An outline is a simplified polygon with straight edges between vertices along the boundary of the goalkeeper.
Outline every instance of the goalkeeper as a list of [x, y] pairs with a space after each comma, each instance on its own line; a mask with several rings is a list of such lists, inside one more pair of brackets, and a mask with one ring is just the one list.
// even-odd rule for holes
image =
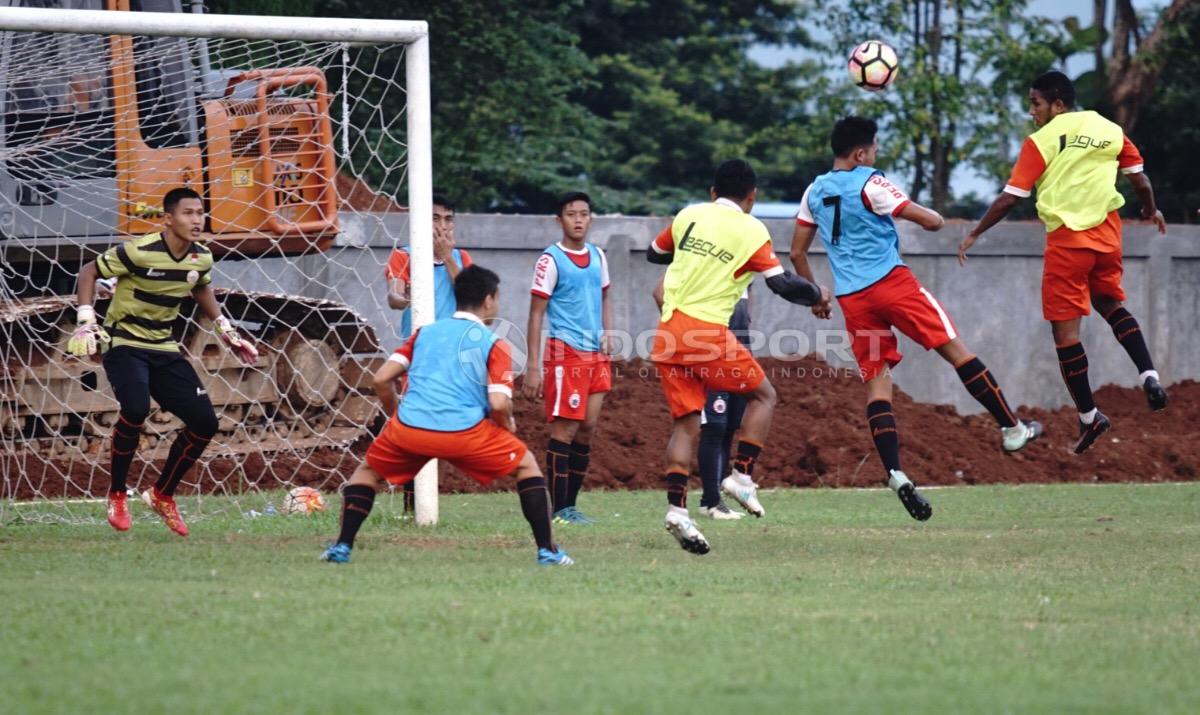
[[[191, 295], [204, 314], [215, 323], [220, 338], [245, 364], [253, 364], [259, 355], [252, 344], [242, 339], [221, 311], [211, 287], [212, 253], [200, 243], [206, 218], [200, 195], [188, 188], [175, 188], [163, 197], [164, 230], [115, 245], [80, 270], [77, 286], [77, 326], [68, 344], [68, 351], [77, 358], [95, 354], [99, 343], [106, 345], [102, 362], [121, 411], [111, 439], [111, 484], [108, 497], [108, 522], [120, 532], [132, 526], [126, 501], [126, 479], [153, 396], [160, 407], [180, 418], [185, 426], [172, 445], [158, 481], [150, 491], [150, 505], [173, 532], [185, 537], [189, 532], [172, 498], [177, 486], [217, 432], [218, 420], [203, 384], [171, 334], [183, 302]], [[97, 323], [92, 301], [97, 278], [119, 279], [102, 327]]]

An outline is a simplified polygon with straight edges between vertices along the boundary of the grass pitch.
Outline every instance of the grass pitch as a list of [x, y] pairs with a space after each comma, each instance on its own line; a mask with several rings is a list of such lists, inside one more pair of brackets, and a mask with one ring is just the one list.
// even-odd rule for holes
[[395, 518], [397, 503], [381, 497], [347, 567], [317, 562], [323, 542], [336, 531], [337, 497], [328, 514], [312, 518], [223, 516], [194, 521], [191, 538], [180, 540], [155, 521], [139, 520], [127, 535], [103, 525], [10, 524], [0, 529], [0, 711], [15, 713], [515, 713], [1078, 712], [1197, 712], [1200, 690], [1200, 484], [980, 487], [929, 491], [936, 513], [928, 524], [913, 523], [889, 491], [784, 490], [764, 493], [767, 519], [700, 523], [715, 550], [702, 558], [682, 552], [662, 528], [665, 500], [660, 492], [584, 493], [581, 506], [601, 523], [558, 530], [559, 539], [579, 563], [574, 568], [539, 568], [514, 494], [444, 497], [441, 526], [426, 530]]

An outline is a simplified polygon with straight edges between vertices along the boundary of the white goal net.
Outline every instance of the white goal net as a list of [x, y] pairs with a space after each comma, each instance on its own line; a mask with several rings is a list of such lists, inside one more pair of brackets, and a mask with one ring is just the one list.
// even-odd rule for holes
[[[175, 334], [206, 387], [220, 420], [219, 434], [179, 488], [182, 508], [193, 516], [232, 509], [261, 511], [287, 489], [310, 485], [330, 494], [351, 473], [381, 416], [369, 380], [383, 355], [398, 344], [399, 314], [387, 308], [384, 270], [392, 250], [430, 234], [428, 59], [424, 23], [220, 16], [102, 11], [103, 1], [25, 4], [70, 6], [73, 10], [0, 9], [0, 452], [0, 521], [103, 518], [97, 503], [109, 489], [109, 438], [119, 410], [99, 359], [72, 359], [64, 351], [75, 318], [75, 276], [82, 265], [116, 242], [161, 230], [162, 195], [179, 185], [194, 188], [205, 198], [208, 246], [218, 258], [212, 277], [225, 313], [261, 351], [257, 364], [247, 368], [226, 352], [192, 301], [184, 302]], [[130, 488], [142, 491], [154, 483], [181, 422], [154, 404], [128, 479]], [[431, 257], [427, 238], [412, 242], [415, 325], [432, 314], [431, 275], [418, 268]]]

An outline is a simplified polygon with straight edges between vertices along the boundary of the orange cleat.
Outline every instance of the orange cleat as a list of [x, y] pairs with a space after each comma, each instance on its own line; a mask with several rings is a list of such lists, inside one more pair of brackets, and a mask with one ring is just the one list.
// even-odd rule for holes
[[163, 518], [164, 522], [172, 531], [181, 536], [186, 537], [189, 531], [179, 512], [173, 497], [164, 495], [154, 486], [149, 491], [149, 501], [151, 508]]
[[128, 510], [127, 501], [127, 493], [123, 492], [109, 493], [108, 500], [107, 519], [111, 526], [118, 531], [126, 531], [130, 529], [131, 525], [131, 518]]

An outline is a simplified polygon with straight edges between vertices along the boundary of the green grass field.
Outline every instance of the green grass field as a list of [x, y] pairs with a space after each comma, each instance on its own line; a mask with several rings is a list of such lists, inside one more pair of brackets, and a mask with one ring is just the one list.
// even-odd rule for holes
[[662, 528], [665, 498], [658, 492], [585, 494], [582, 507], [603, 520], [596, 526], [559, 530], [559, 539], [579, 563], [573, 568], [538, 568], [514, 494], [443, 498], [441, 526], [428, 530], [400, 520], [385, 497], [361, 535], [351, 566], [318, 563], [322, 542], [335, 532], [336, 516], [245, 518], [233, 515], [197, 520], [187, 541], [170, 535], [161, 524], [140, 520], [122, 536], [102, 524], [76, 526], [14, 523], [0, 528], [0, 711], [7, 713], [516, 713], [1075, 712], [1200, 712], [1200, 483], [1149, 486], [976, 487], [930, 491], [936, 516], [925, 526], [911, 521], [889, 491], [766, 491], [767, 519], [701, 524], [715, 550], [702, 558], [682, 552]]

